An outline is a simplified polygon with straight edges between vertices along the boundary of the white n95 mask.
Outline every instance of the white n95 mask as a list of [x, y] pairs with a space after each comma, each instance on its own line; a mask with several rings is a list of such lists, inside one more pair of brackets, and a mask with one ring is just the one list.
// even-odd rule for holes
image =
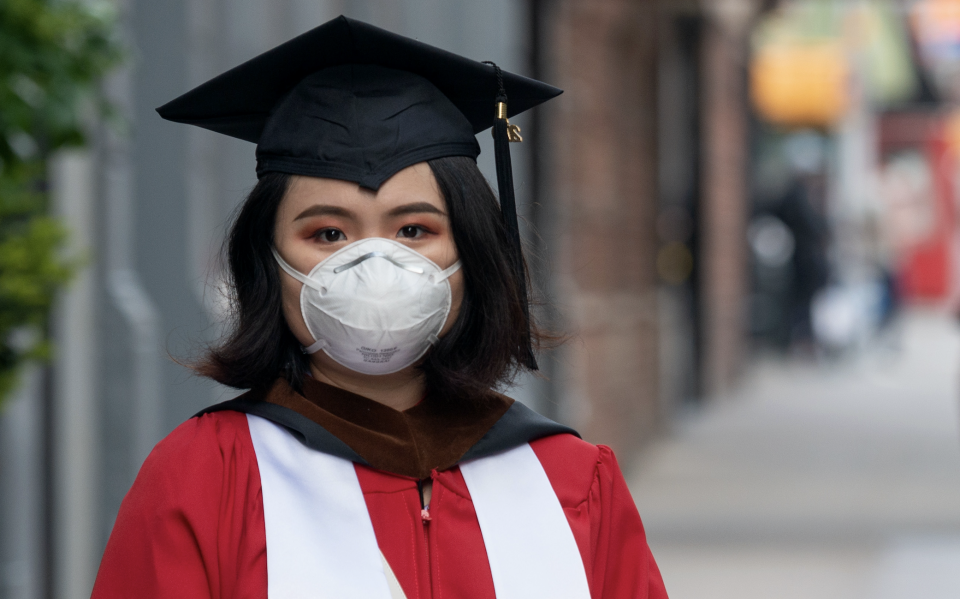
[[306, 275], [295, 270], [273, 249], [275, 258], [282, 269], [303, 284], [300, 298], [301, 312], [307, 327], [315, 342], [303, 351], [311, 354], [321, 350], [341, 365], [364, 374], [381, 375], [399, 371], [417, 362], [438, 339], [451, 308], [452, 296], [448, 278], [460, 268], [460, 260], [445, 270], [417, 252], [398, 242], [383, 238], [367, 238], [347, 245], [318, 264]]

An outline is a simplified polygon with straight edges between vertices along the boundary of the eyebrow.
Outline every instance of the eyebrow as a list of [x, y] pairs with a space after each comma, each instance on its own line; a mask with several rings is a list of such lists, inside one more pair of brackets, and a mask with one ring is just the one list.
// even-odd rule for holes
[[388, 212], [388, 216], [392, 217], [420, 213], [431, 213], [443, 216], [447, 216], [446, 213], [435, 206], [427, 202], [418, 202], [395, 207]]
[[309, 217], [320, 216], [337, 216], [347, 218], [354, 216], [350, 211], [341, 207], [329, 205], [313, 205], [303, 211], [294, 218], [294, 221]]
[[[316, 204], [304, 210], [295, 217], [294, 221], [310, 217], [323, 216], [336, 216], [345, 218], [349, 218], [354, 216], [352, 212], [339, 206]], [[388, 212], [388, 216], [393, 217], [421, 213], [431, 213], [446, 217], [446, 213], [435, 206], [427, 202], [417, 202], [396, 207], [392, 209]]]

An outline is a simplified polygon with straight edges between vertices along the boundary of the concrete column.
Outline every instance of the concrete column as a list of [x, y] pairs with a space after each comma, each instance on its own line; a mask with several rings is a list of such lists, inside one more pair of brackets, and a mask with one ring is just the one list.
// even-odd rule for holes
[[[91, 266], [86, 265], [59, 298], [53, 315], [56, 344], [53, 368], [53, 411], [52, 415], [54, 482], [54, 588], [56, 597], [63, 599], [85, 599], [90, 596], [99, 560], [100, 539], [98, 526], [99, 474], [99, 419], [97, 399], [97, 371], [96, 280]], [[66, 251], [69, 256], [90, 256], [94, 237], [94, 168], [91, 154], [86, 151], [69, 151], [59, 155], [52, 161], [51, 176], [54, 213], [70, 226]]]
[[701, 117], [702, 121], [701, 238], [700, 264], [701, 310], [703, 317], [703, 387], [707, 397], [728, 391], [738, 375], [744, 352], [745, 319], [747, 284], [746, 226], [749, 210], [747, 181], [748, 131], [745, 84], [746, 35], [754, 7], [750, 0], [715, 0], [703, 3], [707, 19], [702, 37]]
[[[187, 232], [187, 276], [195, 294], [195, 298], [211, 315], [216, 316], [225, 309], [226, 299], [220, 292], [216, 270], [220, 238], [213, 234], [224, 219], [219, 181], [223, 171], [221, 161], [223, 153], [222, 136], [198, 127], [186, 128], [187, 137], [186, 186], [186, 207], [184, 222]], [[223, 47], [224, 30], [221, 0], [194, 0], [186, 5], [187, 69], [187, 87], [194, 87], [215, 76], [232, 65], [225, 65]]]
[[41, 391], [41, 369], [33, 365], [26, 368], [22, 375], [20, 389], [8, 399], [0, 410], [0, 501], [0, 597], [7, 599], [41, 599], [44, 590], [43, 503], [43, 435]]
[[654, 223], [657, 207], [657, 10], [655, 1], [625, 0], [564, 0], [554, 5], [546, 38], [548, 80], [567, 90], [551, 107], [551, 159], [543, 175], [552, 192], [545, 193], [545, 210], [553, 211], [550, 235], [556, 272], [556, 305], [566, 318], [566, 329], [571, 335], [555, 373], [556, 388], [561, 391], [565, 417], [591, 441], [610, 444], [626, 459], [657, 426], [659, 415], [658, 386], [656, 244]]
[[[163, 433], [161, 338], [156, 304], [145, 289], [136, 262], [139, 233], [135, 225], [138, 205], [135, 189], [137, 177], [132, 137], [136, 130], [103, 123], [96, 138], [99, 180], [96, 201], [96, 253], [91, 266], [97, 267], [101, 297], [98, 303], [99, 341], [98, 371], [102, 385], [97, 402], [101, 428], [100, 548], [104, 546], [122, 500], [143, 461]], [[105, 80], [105, 94], [127, 123], [135, 122], [135, 65], [129, 61]], [[136, 37], [133, 0], [121, 0], [122, 34], [129, 44], [134, 45]], [[150, 248], [155, 256], [168, 250], [161, 244], [155, 244]]]

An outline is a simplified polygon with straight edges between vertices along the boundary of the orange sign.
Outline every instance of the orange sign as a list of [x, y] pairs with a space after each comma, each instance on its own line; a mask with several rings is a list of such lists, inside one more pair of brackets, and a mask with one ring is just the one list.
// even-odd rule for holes
[[770, 44], [759, 48], [753, 57], [750, 68], [750, 90], [753, 103], [760, 116], [773, 123], [794, 126], [828, 126], [840, 119], [848, 106], [848, 65], [840, 42], [827, 40]]

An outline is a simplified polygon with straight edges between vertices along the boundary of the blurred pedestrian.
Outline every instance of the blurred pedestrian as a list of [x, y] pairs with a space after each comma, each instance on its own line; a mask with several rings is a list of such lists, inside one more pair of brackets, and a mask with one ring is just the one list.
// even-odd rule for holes
[[[230, 70], [159, 109], [162, 116], [257, 143], [258, 181], [233, 223], [227, 251], [235, 311], [233, 330], [194, 366], [198, 373], [247, 393], [206, 410], [180, 426], [152, 451], [120, 510], [95, 585], [93, 598], [332, 597], [651, 597], [666, 596], [634, 504], [611, 450], [582, 441], [570, 430], [493, 391], [521, 369], [537, 369], [532, 349], [541, 337], [529, 316], [524, 263], [520, 247], [507, 142], [521, 137], [506, 118], [559, 94], [555, 88], [341, 17]], [[494, 126], [501, 205], [478, 169], [476, 133]]]

